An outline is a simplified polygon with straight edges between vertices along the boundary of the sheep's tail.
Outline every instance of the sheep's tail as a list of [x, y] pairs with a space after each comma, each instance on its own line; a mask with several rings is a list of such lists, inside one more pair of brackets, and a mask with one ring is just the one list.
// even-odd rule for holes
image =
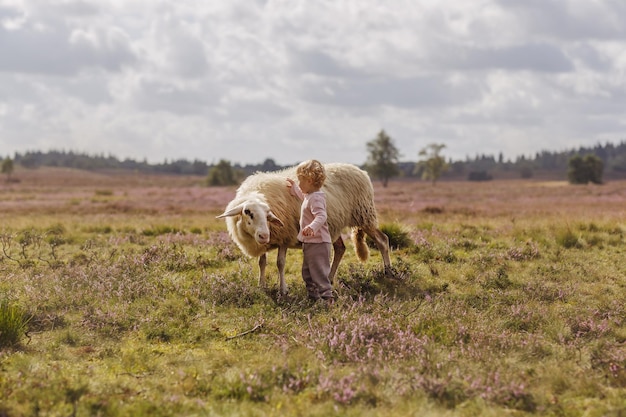
[[368, 259], [369, 255], [369, 249], [366, 243], [365, 232], [361, 229], [356, 227], [352, 229], [352, 239], [358, 259], [362, 262], [364, 262]]

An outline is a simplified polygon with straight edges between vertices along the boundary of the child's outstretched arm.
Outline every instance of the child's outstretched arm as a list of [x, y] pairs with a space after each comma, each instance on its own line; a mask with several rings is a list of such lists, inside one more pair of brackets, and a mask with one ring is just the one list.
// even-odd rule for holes
[[287, 180], [287, 186], [290, 190], [291, 195], [297, 196], [301, 201], [304, 197], [304, 196], [300, 188], [296, 182], [292, 179], [287, 177], [286, 182]]

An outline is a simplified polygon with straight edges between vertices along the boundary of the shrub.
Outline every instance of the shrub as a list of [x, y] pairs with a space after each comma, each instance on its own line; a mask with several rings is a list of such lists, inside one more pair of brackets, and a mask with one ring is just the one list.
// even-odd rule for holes
[[26, 333], [28, 321], [30, 320], [25, 311], [20, 307], [10, 302], [6, 297], [0, 298], [0, 348], [16, 346]]
[[95, 195], [98, 196], [113, 196], [114, 194], [112, 190], [106, 189], [98, 189], [100, 190], [95, 190]]
[[559, 245], [567, 249], [573, 248], [577, 248], [581, 247], [578, 236], [569, 228], [565, 230], [558, 233], [556, 237], [556, 240]]
[[575, 154], [568, 162], [568, 179], [571, 184], [586, 184], [590, 182], [597, 184], [601, 184], [603, 175], [604, 165], [603, 160], [593, 154], [589, 154], [584, 157]]
[[528, 166], [525, 166], [520, 169], [520, 177], [524, 179], [528, 179], [533, 177], [533, 172], [532, 168]]
[[477, 181], [475, 182], [484, 181], [489, 181], [493, 179], [493, 176], [486, 171], [473, 171], [468, 174], [468, 180], [471, 181]]
[[225, 186], [234, 185], [238, 184], [241, 176], [241, 173], [234, 169], [229, 161], [221, 159], [218, 164], [212, 167], [209, 171], [207, 179], [207, 185], [212, 186]]
[[165, 225], [156, 225], [149, 229], [144, 229], [141, 233], [145, 236], [156, 236], [168, 234], [179, 233], [180, 231], [179, 229], [171, 226]]
[[444, 213], [444, 209], [443, 207], [435, 206], [427, 206], [421, 210], [423, 213], [432, 214], [440, 214]]
[[[399, 224], [395, 223], [390, 223], [386, 224], [382, 224], [380, 227], [381, 231], [387, 235], [389, 239], [389, 243], [390, 249], [400, 249], [409, 247], [412, 245], [412, 241], [410, 237], [408, 232]], [[368, 235], [367, 239], [367, 243], [370, 248], [376, 248], [375, 242]]]

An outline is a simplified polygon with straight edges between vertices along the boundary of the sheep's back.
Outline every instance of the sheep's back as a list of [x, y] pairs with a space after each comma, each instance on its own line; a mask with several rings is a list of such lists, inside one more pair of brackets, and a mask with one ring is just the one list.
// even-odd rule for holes
[[347, 227], [376, 228], [378, 223], [374, 202], [374, 195], [373, 188], [370, 178], [366, 172], [351, 164], [332, 163], [325, 165], [327, 176], [323, 189], [326, 195], [329, 229], [333, 241], [339, 237], [343, 229]]

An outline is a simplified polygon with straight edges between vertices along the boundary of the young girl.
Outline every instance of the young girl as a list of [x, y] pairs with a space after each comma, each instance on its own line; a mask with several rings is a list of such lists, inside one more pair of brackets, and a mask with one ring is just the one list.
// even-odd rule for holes
[[322, 299], [332, 303], [333, 299], [331, 283], [328, 278], [330, 266], [331, 238], [327, 223], [326, 200], [325, 195], [321, 188], [326, 178], [325, 168], [318, 160], [309, 160], [299, 164], [296, 172], [298, 179], [298, 185], [291, 179], [287, 178], [287, 185], [290, 189], [292, 194], [303, 200], [301, 208], [299, 240], [302, 242], [303, 252], [302, 276], [310, 299], [315, 300]]

